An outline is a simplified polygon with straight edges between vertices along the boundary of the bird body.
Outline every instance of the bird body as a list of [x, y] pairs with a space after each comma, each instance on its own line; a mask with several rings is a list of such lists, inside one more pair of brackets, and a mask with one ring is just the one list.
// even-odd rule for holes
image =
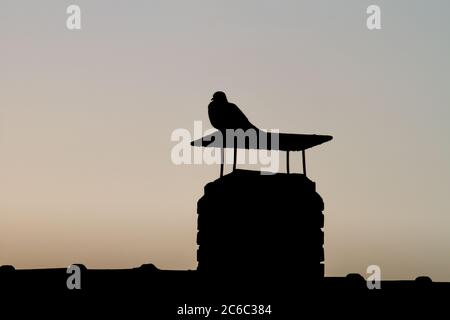
[[238, 106], [232, 103], [228, 102], [225, 93], [221, 92], [216, 92], [213, 96], [212, 100], [208, 107], [208, 113], [210, 121], [213, 127], [219, 130], [223, 131], [227, 129], [241, 129], [245, 130], [252, 129], [257, 129], [248, 119]]

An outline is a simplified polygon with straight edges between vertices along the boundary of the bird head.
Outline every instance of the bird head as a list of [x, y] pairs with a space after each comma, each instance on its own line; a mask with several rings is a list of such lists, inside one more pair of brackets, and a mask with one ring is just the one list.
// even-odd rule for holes
[[213, 93], [212, 101], [221, 103], [224, 102], [228, 102], [227, 99], [226, 94], [224, 92], [220, 91]]

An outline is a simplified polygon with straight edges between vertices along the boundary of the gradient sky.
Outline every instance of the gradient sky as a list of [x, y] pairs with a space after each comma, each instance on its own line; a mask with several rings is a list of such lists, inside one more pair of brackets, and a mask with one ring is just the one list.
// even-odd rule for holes
[[[195, 165], [175, 166], [171, 161], [171, 132], [178, 127], [193, 130], [193, 120], [202, 120], [208, 126], [207, 105], [214, 90], [224, 90], [258, 127], [277, 128], [282, 132], [332, 134], [335, 140], [308, 152], [308, 173], [325, 201], [325, 231], [326, 275], [341, 276], [355, 271], [364, 275], [367, 265], [379, 264], [384, 279], [408, 279], [427, 274], [435, 280], [450, 281], [450, 88], [450, 2], [433, 0], [271, 1], [258, 0], [124, 1], [99, 0], [47, 1], [0, 0], [0, 264], [12, 264], [19, 268], [63, 267], [79, 261], [91, 268], [119, 268], [151, 263], [166, 269], [196, 269], [196, 201], [202, 196], [204, 184], [218, 177], [219, 166]], [[66, 6], [77, 3], [82, 9], [82, 31], [66, 30]], [[366, 7], [374, 3], [382, 8], [382, 31], [369, 31], [366, 27]], [[291, 169], [300, 170], [300, 159]]]

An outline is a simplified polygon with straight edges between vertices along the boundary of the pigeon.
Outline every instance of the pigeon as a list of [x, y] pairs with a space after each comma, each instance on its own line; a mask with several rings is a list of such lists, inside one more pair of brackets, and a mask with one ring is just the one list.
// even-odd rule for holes
[[208, 113], [211, 124], [213, 127], [223, 132], [227, 129], [235, 129], [233, 130], [241, 129], [245, 131], [249, 129], [253, 129], [258, 130], [258, 128], [252, 124], [238, 106], [232, 103], [228, 102], [225, 92], [219, 91], [215, 92], [210, 103], [208, 107]]

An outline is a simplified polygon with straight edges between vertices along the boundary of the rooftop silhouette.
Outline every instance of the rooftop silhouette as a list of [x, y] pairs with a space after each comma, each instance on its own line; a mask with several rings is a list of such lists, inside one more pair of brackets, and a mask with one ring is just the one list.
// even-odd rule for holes
[[[303, 173], [289, 173], [289, 155], [287, 161], [288, 172], [264, 175], [258, 171], [240, 170], [234, 167], [231, 173], [223, 176], [223, 161], [221, 168], [221, 177], [204, 186], [204, 194], [198, 201], [197, 270], [183, 270], [177, 271], [161, 270], [149, 263], [137, 268], [121, 270], [91, 270], [81, 265], [82, 284], [80, 290], [69, 290], [66, 285], [67, 275], [66, 269], [17, 270], [12, 266], [5, 265], [0, 267], [0, 294], [12, 297], [25, 294], [34, 299], [62, 299], [69, 303], [76, 297], [84, 301], [116, 301], [136, 308], [138, 304], [145, 312], [154, 314], [174, 309], [183, 303], [195, 301], [199, 303], [221, 304], [252, 301], [274, 305], [278, 313], [270, 319], [288, 319], [280, 315], [298, 314], [299, 306], [308, 307], [311, 302], [326, 306], [341, 299], [366, 305], [376, 299], [380, 303], [386, 303], [394, 297], [422, 299], [437, 294], [450, 294], [450, 283], [434, 283], [429, 277], [420, 277], [413, 281], [381, 281], [381, 290], [369, 290], [362, 275], [354, 274], [339, 278], [325, 277], [324, 226], [325, 221], [324, 202], [316, 189], [316, 183], [306, 176], [305, 150], [331, 140], [332, 136], [282, 133], [274, 135], [279, 141], [279, 145], [263, 145], [259, 138], [255, 145], [249, 141], [238, 144], [233, 140], [219, 140], [226, 129], [262, 131], [253, 125], [236, 105], [229, 103], [224, 92], [216, 92], [208, 109], [212, 125], [219, 130], [214, 134], [192, 142], [192, 146], [222, 148], [229, 148], [238, 149], [265, 148], [270, 150], [301, 151], [303, 155]], [[296, 293], [300, 291], [307, 297], [300, 301]]]

